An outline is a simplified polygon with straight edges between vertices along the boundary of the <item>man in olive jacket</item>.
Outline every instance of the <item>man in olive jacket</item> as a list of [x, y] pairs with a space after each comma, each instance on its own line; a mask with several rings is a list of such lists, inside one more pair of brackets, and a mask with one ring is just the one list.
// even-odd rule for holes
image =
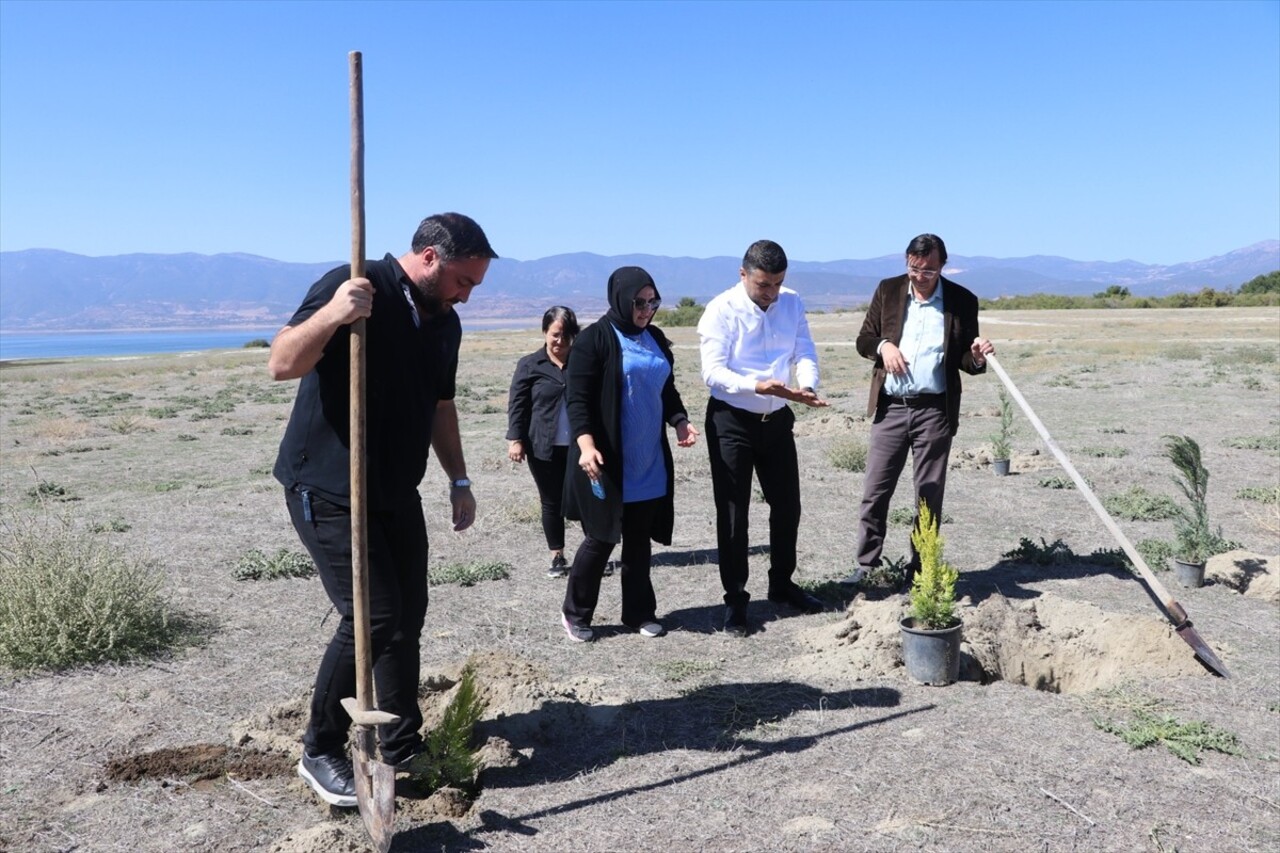
[[[961, 394], [960, 370], [973, 375], [985, 372], [987, 355], [995, 352], [991, 343], [979, 335], [977, 297], [964, 287], [941, 276], [948, 255], [941, 237], [923, 233], [912, 240], [906, 250], [906, 274], [880, 281], [856, 341], [857, 352], [874, 363], [867, 413], [873, 420], [859, 521], [858, 569], [844, 581], [853, 585], [881, 561], [890, 501], [909, 452], [912, 456], [916, 509], [923, 498], [935, 518], [941, 519], [949, 452], [958, 425]], [[913, 549], [905, 580], [909, 582], [919, 561]]]

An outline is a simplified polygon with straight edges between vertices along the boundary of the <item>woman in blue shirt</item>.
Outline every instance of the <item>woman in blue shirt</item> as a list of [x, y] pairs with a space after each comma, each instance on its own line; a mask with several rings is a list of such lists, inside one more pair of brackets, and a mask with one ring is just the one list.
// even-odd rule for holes
[[670, 545], [674, 520], [674, 471], [665, 425], [675, 428], [679, 447], [693, 446], [699, 433], [691, 424], [673, 379], [673, 354], [664, 333], [650, 323], [662, 301], [651, 276], [640, 267], [623, 267], [611, 274], [608, 285], [609, 313], [585, 329], [575, 343], [568, 362], [567, 411], [571, 430], [580, 454], [566, 466], [564, 517], [582, 521], [584, 537], [571, 566], [561, 619], [569, 639], [583, 643], [593, 638], [591, 624], [605, 567], [615, 545], [621, 542], [622, 623], [646, 637], [658, 637], [665, 631], [656, 618], [656, 601], [650, 577], [651, 540]]

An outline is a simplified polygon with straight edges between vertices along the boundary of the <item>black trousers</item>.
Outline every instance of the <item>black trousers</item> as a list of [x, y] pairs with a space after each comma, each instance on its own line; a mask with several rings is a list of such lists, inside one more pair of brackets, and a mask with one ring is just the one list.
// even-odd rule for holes
[[[913, 504], [918, 521], [918, 505], [921, 498], [941, 525], [949, 453], [952, 442], [944, 398], [927, 404], [903, 404], [881, 396], [872, 425], [860, 512], [857, 560], [860, 566], [868, 567], [880, 565], [887, 528], [889, 505], [909, 452], [912, 456], [915, 497]], [[910, 562], [916, 563], [915, 548], [910, 546]]]
[[794, 413], [787, 406], [765, 417], [739, 409], [715, 398], [709, 399], [705, 426], [715, 500], [720, 573], [726, 605], [745, 605], [750, 597], [748, 592], [749, 512], [753, 473], [758, 477], [765, 502], [770, 506], [769, 531], [770, 552], [769, 591], [780, 592], [789, 589], [796, 566], [797, 537], [801, 511], [797, 454], [793, 433]]
[[541, 504], [541, 522], [548, 549], [552, 551], [562, 551], [565, 540], [565, 524], [562, 507], [563, 493], [568, 453], [568, 446], [554, 446], [551, 460], [539, 459], [528, 453], [526, 459], [538, 490]]
[[[654, 518], [665, 498], [623, 504], [621, 568], [622, 624], [637, 630], [643, 623], [656, 619], [656, 598], [650, 576], [652, 547], [650, 535]], [[590, 625], [594, 616], [604, 571], [615, 544], [586, 536], [578, 549], [571, 566], [563, 608], [564, 616], [574, 625]]]
[[[419, 643], [428, 603], [428, 539], [420, 501], [416, 499], [388, 511], [370, 512], [368, 520], [369, 570], [368, 589], [371, 642], [377, 709], [399, 715], [399, 723], [380, 726], [378, 732], [383, 760], [393, 764], [407, 757], [421, 742], [422, 713], [418, 704], [420, 657]], [[286, 501], [294, 527], [316, 565], [323, 585], [340, 618], [320, 663], [310, 707], [310, 718], [302, 742], [313, 753], [343, 750], [351, 721], [340, 703], [343, 698], [356, 696], [354, 627], [352, 601], [351, 509], [330, 502], [300, 487], [286, 491]]]

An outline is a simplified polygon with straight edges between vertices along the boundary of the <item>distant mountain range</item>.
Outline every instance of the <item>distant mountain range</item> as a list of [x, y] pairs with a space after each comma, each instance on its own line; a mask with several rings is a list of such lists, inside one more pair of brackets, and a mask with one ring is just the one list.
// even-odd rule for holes
[[[235, 326], [275, 326], [287, 320], [312, 282], [340, 263], [288, 263], [246, 254], [142, 254], [90, 257], [53, 250], [35, 249], [0, 253], [0, 329], [8, 331]], [[539, 315], [547, 305], [568, 303], [587, 318], [604, 311], [604, 289], [609, 274], [620, 265], [643, 265], [654, 277], [668, 305], [687, 295], [702, 303], [737, 280], [739, 257], [696, 259], [646, 255], [603, 256], [577, 252], [528, 261], [499, 259], [462, 313], [471, 318], [519, 318]], [[1158, 296], [1204, 288], [1234, 289], [1258, 275], [1280, 269], [1280, 240], [1268, 240], [1214, 258], [1166, 266], [1130, 262], [1084, 262], [1051, 256], [1008, 258], [953, 256], [945, 274], [986, 298], [1033, 293], [1088, 295], [1118, 284], [1136, 295]], [[887, 255], [872, 259], [823, 262], [791, 261], [786, 283], [801, 292], [810, 308], [850, 307], [868, 302], [879, 280], [903, 271], [902, 255]]]

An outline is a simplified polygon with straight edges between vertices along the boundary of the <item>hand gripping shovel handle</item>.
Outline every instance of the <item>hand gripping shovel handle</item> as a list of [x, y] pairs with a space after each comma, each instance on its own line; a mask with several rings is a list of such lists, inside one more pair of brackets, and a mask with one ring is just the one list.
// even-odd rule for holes
[[1077, 488], [1119, 544], [1163, 607], [1178, 634], [1192, 647], [1203, 663], [1216, 673], [1224, 677], [1230, 677], [1229, 672], [1192, 626], [1186, 611], [1171, 595], [1150, 569], [1143, 558], [1102, 505], [1089, 486], [1054, 440], [994, 355], [987, 354], [987, 363], [991, 366], [1057, 460], [1070, 476]]
[[[394, 835], [394, 769], [378, 760], [374, 725], [397, 722], [398, 716], [374, 710], [374, 701], [368, 595], [368, 519], [365, 464], [367, 447], [365, 422], [366, 374], [366, 321], [362, 317], [352, 323], [350, 338], [350, 467], [352, 590], [356, 664], [356, 697], [342, 699], [343, 706], [355, 724], [352, 743], [353, 772], [360, 814], [377, 851], [387, 853]], [[355, 51], [349, 53], [351, 134], [351, 165], [350, 188], [352, 229], [351, 278], [363, 277], [365, 256], [363, 108], [362, 85], [362, 54]]]

